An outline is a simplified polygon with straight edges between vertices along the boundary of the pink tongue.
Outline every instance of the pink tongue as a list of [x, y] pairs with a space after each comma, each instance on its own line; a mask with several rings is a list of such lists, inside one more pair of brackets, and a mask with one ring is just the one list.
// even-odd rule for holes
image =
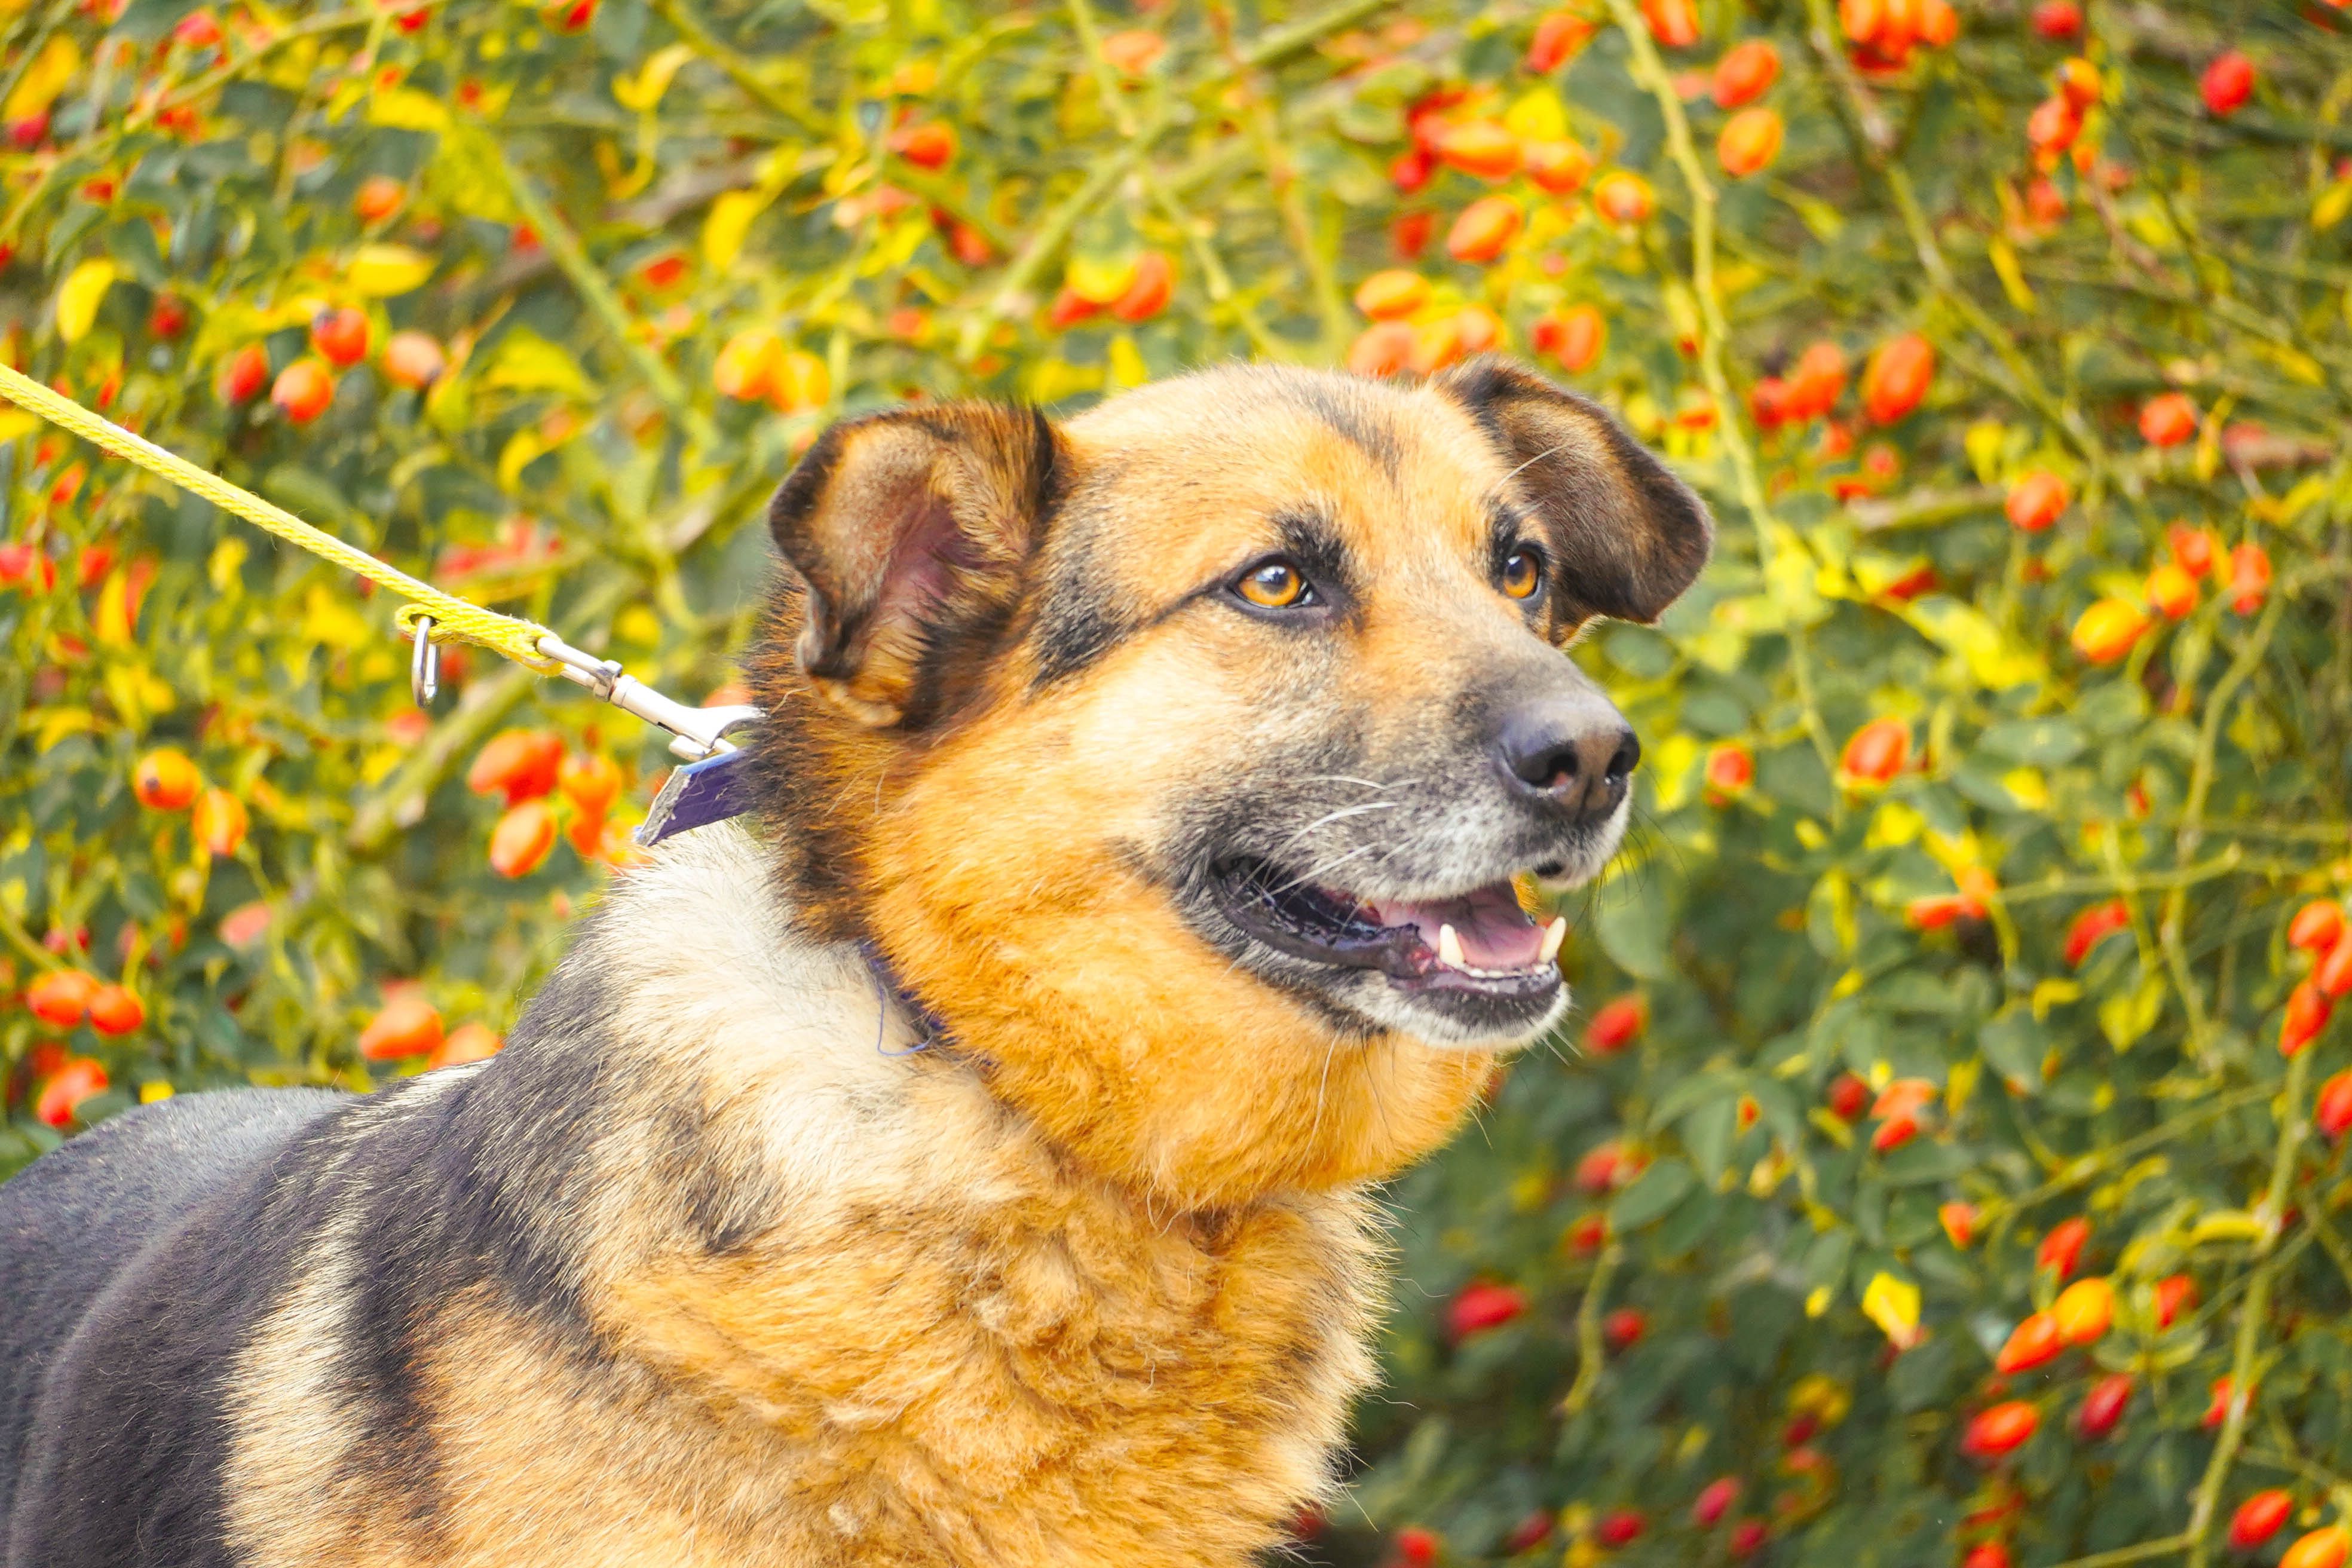
[[1373, 917], [1383, 925], [1411, 924], [1416, 928], [1423, 942], [1433, 951], [1438, 945], [1440, 927], [1451, 923], [1462, 946], [1464, 963], [1479, 969], [1514, 969], [1533, 967], [1541, 956], [1542, 931], [1520, 908], [1512, 886], [1507, 882], [1485, 887], [1461, 898], [1415, 904], [1377, 905]]

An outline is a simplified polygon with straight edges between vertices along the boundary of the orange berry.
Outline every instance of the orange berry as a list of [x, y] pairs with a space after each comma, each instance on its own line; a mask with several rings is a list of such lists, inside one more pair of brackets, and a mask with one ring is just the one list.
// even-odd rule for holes
[[2308, 952], [2324, 953], [2334, 947], [2347, 928], [2343, 905], [2336, 900], [2315, 900], [2300, 909], [2290, 922], [2286, 938], [2290, 946]]
[[2333, 1075], [2323, 1083], [2315, 1098], [2314, 1121], [2320, 1131], [2330, 1139], [2339, 1139], [2347, 1128], [2352, 1128], [2352, 1069], [2345, 1069]]
[[62, 1129], [70, 1125], [80, 1104], [109, 1088], [109, 1078], [102, 1065], [86, 1057], [72, 1057], [60, 1066], [45, 1083], [36, 1101], [35, 1112], [37, 1119], [52, 1128]]
[[738, 401], [764, 401], [785, 350], [775, 332], [754, 327], [734, 333], [721, 347], [712, 365], [712, 385], [720, 395]]
[[2273, 575], [2272, 564], [2267, 552], [2260, 544], [2249, 542], [2234, 547], [2230, 555], [2231, 575], [2228, 591], [2231, 611], [2242, 616], [2256, 613], [2266, 600]]
[[1776, 81], [1780, 70], [1780, 59], [1773, 44], [1762, 39], [1748, 39], [1727, 51], [1717, 63], [1711, 83], [1712, 95], [1717, 106], [1727, 110], [1740, 108], [1762, 96]]
[[1386, 321], [1409, 316], [1428, 301], [1430, 289], [1427, 279], [1416, 272], [1398, 268], [1374, 273], [1360, 285], [1354, 296], [1354, 304], [1362, 313], [1375, 321]]
[[1537, 25], [1525, 62], [1529, 72], [1547, 76], [1567, 62], [1592, 35], [1595, 26], [1578, 13], [1565, 9], [1546, 14]]
[[1498, 195], [1480, 198], [1465, 208], [1449, 230], [1446, 244], [1449, 254], [1458, 261], [1483, 265], [1496, 258], [1517, 234], [1524, 220], [1519, 204], [1511, 197]]
[[2078, 110], [2086, 110], [2096, 103], [2101, 94], [2102, 84], [2096, 68], [2086, 59], [2075, 56], [2063, 62], [2057, 70], [2055, 84], [2061, 96]]
[[2012, 525], [2024, 531], [2042, 531], [2053, 526], [2064, 510], [2070, 500], [2067, 485], [2058, 476], [2039, 468], [2025, 474], [2011, 485], [2006, 499], [2004, 512]]
[[137, 1030], [145, 1021], [146, 1010], [137, 995], [119, 984], [107, 984], [100, 987], [91, 994], [88, 1006], [88, 1018], [92, 1027], [100, 1034], [111, 1037], [126, 1035]]
[[384, 174], [373, 174], [362, 181], [353, 197], [353, 211], [364, 225], [379, 223], [397, 214], [405, 203], [407, 191], [402, 182]]
[[1887, 426], [1903, 419], [1920, 405], [1932, 383], [1936, 366], [1935, 350], [1926, 338], [1914, 332], [1892, 339], [1874, 351], [1865, 369], [1859, 391], [1865, 414], [1875, 423]]
[[350, 306], [322, 312], [312, 321], [310, 336], [312, 346], [335, 367], [348, 367], [365, 358], [371, 331], [366, 313]]
[[2193, 1309], [2198, 1300], [2198, 1292], [2194, 1280], [2187, 1275], [2176, 1274], [2158, 1280], [2153, 1288], [2154, 1315], [2156, 1325], [2159, 1330], [2170, 1327], [2184, 1311]]
[[2077, 1346], [2091, 1343], [2104, 1335], [2111, 1324], [2113, 1312], [2113, 1289], [2105, 1278], [2092, 1278], [2074, 1282], [2059, 1294], [2050, 1311], [2065, 1343]]
[[1975, 1205], [1961, 1202], [1952, 1202], [1940, 1205], [1937, 1212], [1939, 1223], [1954, 1248], [1966, 1248], [1972, 1239], [1976, 1213]]
[[1755, 772], [1753, 755], [1743, 743], [1727, 742], [1716, 743], [1706, 754], [1704, 768], [1705, 785], [1710, 799], [1726, 802], [1744, 795], [1752, 784]]
[[2143, 439], [2155, 446], [2168, 447], [2184, 443], [2195, 435], [2200, 418], [2196, 406], [2186, 395], [2171, 391], [2152, 398], [2142, 407], [2137, 426]]
[[934, 171], [943, 167], [953, 159], [958, 149], [958, 137], [953, 126], [943, 121], [921, 122], [901, 128], [890, 137], [889, 148], [908, 163], [919, 168]]
[[142, 805], [154, 809], [176, 811], [186, 807], [195, 798], [202, 783], [194, 763], [183, 752], [173, 748], [160, 748], [141, 757], [133, 772], [133, 795]]
[[1582, 146], [1571, 139], [1525, 141], [1521, 147], [1523, 168], [1530, 182], [1548, 194], [1563, 196], [1581, 188], [1591, 174], [1592, 159]]
[[2007, 1401], [1982, 1411], [1969, 1423], [1962, 1440], [1962, 1451], [1972, 1457], [1990, 1459], [2002, 1457], [2022, 1445], [2038, 1430], [2041, 1416], [2035, 1406], [2022, 1401]]
[[1518, 140], [1500, 123], [1490, 121], [1475, 121], [1444, 127], [1435, 142], [1434, 151], [1442, 162], [1488, 182], [1507, 179], [1519, 169], [1521, 156]]
[[[1156, 316], [1165, 308], [1172, 293], [1174, 277], [1173, 261], [1163, 252], [1148, 249], [1138, 258], [1133, 280], [1123, 293], [1108, 307], [1116, 319], [1137, 324]], [[808, 405], [824, 401], [819, 396]]]
[[427, 1054], [441, 1045], [444, 1036], [443, 1022], [436, 1009], [421, 994], [406, 990], [387, 1000], [362, 1031], [357, 1043], [361, 1057], [372, 1060], [388, 1060]]
[[2163, 563], [2151, 571], [2145, 584], [2144, 593], [2150, 605], [2169, 619], [2182, 619], [2194, 611], [2200, 597], [2196, 579], [2176, 563]]
[[478, 754], [466, 777], [467, 787], [475, 794], [502, 793], [508, 806], [546, 795], [557, 787], [563, 753], [562, 737], [552, 731], [509, 729], [493, 737]]
[[326, 368], [315, 360], [302, 359], [293, 362], [279, 373], [271, 389], [271, 401], [295, 424], [308, 423], [324, 413], [333, 401], [334, 384]]
[[47, 972], [33, 980], [25, 992], [26, 1007], [38, 1020], [60, 1029], [68, 1029], [79, 1024], [86, 1016], [90, 1000], [100, 989], [100, 982], [83, 971], [68, 969]]
[[824, 360], [803, 350], [787, 350], [776, 363], [768, 385], [767, 395], [770, 405], [783, 413], [796, 413], [821, 407], [830, 400], [830, 374]]
[[1395, 374], [1408, 367], [1415, 346], [1416, 333], [1412, 325], [1400, 320], [1376, 322], [1357, 337], [1347, 356], [1347, 368], [1356, 374], [1379, 377]]
[[1786, 130], [1779, 113], [1770, 108], [1759, 106], [1740, 110], [1727, 121], [1719, 134], [1717, 152], [1724, 172], [1735, 178], [1746, 178], [1769, 166], [1779, 157]]
[[2311, 978], [2324, 994], [2331, 998], [2340, 997], [2352, 991], [2352, 932], [2348, 932], [2333, 945], [2321, 960]]
[[2279, 1043], [2281, 1055], [2290, 1057], [2296, 1055], [2325, 1028], [2332, 1015], [2333, 1000], [2312, 978], [2300, 982], [2290, 994], [2283, 1017]]
[[613, 759], [600, 752], [565, 755], [558, 770], [557, 784], [562, 793], [583, 813], [600, 816], [606, 813], [620, 792], [623, 781], [620, 768]]
[[205, 790], [195, 802], [190, 821], [194, 841], [211, 856], [224, 858], [234, 856], [247, 837], [249, 820], [247, 807], [236, 795], [216, 787]]
[[428, 1069], [486, 1059], [501, 1049], [504, 1042], [499, 1035], [477, 1020], [459, 1026], [430, 1051], [426, 1064]]
[[1654, 209], [1654, 195], [1647, 182], [1637, 174], [1620, 170], [1603, 175], [1594, 187], [1592, 199], [1596, 210], [1606, 219], [1620, 226], [1633, 226], [1646, 220]]
[[2052, 1361], [2063, 1352], [2068, 1344], [2053, 1313], [2034, 1312], [2018, 1323], [1995, 1358], [1996, 1370], [2005, 1374], [2026, 1371]]
[[439, 342], [427, 333], [412, 330], [394, 333], [385, 342], [381, 361], [387, 379], [398, 385], [414, 389], [425, 388], [441, 376], [446, 367], [446, 359]]
[[2109, 598], [2096, 601], [2079, 616], [2070, 638], [2076, 651], [2094, 664], [2111, 664], [2125, 657], [2148, 628], [2149, 623], [2139, 607], [2122, 599]]
[[2036, 1269], [2052, 1269], [2062, 1279], [2071, 1276], [2079, 1262], [2091, 1233], [2088, 1222], [2078, 1216], [2062, 1221], [2044, 1236], [2036, 1251]]
[[1606, 321], [1598, 309], [1591, 304], [1582, 304], [1549, 313], [1536, 322], [1530, 339], [1538, 351], [1550, 354], [1567, 373], [1575, 374], [1587, 369], [1599, 356], [1606, 342]]
[[489, 864], [500, 875], [513, 879], [527, 876], [543, 865], [559, 834], [555, 811], [542, 799], [530, 799], [508, 808], [492, 831], [488, 850]]
[[1145, 75], [1166, 50], [1166, 40], [1160, 34], [1148, 29], [1127, 29], [1107, 35], [1101, 40], [1102, 52], [1107, 61], [1122, 75], [1134, 78]]
[[1647, 26], [1658, 46], [1668, 48], [1686, 48], [1697, 43], [1701, 36], [1698, 19], [1693, 0], [1642, 0], [1641, 11]]
[[2311, 1531], [2297, 1539], [2281, 1557], [2278, 1568], [2342, 1568], [2352, 1551], [2352, 1531], [2340, 1525], [2331, 1525]]
[[1901, 772], [1909, 762], [1910, 729], [1906, 721], [1887, 716], [1867, 723], [1851, 736], [1841, 757], [1840, 780], [1850, 787], [1883, 784]]

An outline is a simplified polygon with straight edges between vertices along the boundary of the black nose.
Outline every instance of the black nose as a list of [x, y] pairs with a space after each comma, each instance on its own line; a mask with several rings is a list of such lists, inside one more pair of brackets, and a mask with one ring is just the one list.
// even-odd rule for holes
[[1604, 818], [1622, 803], [1641, 752], [1637, 738], [1616, 710], [1593, 697], [1580, 695], [1528, 701], [1506, 716], [1499, 738], [1501, 759], [1508, 775], [1520, 789], [1556, 806], [1579, 823]]

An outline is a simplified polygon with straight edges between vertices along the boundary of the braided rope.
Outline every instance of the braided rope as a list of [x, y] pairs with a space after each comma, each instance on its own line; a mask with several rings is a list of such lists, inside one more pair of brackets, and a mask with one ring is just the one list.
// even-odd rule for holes
[[0, 393], [20, 406], [281, 538], [413, 602], [398, 610], [396, 619], [412, 637], [415, 619], [430, 617], [433, 641], [460, 640], [492, 649], [542, 674], [557, 674], [563, 667], [540, 651], [540, 639], [551, 635], [544, 626], [483, 608], [407, 574], [274, 505], [118, 426], [7, 365], [0, 363]]

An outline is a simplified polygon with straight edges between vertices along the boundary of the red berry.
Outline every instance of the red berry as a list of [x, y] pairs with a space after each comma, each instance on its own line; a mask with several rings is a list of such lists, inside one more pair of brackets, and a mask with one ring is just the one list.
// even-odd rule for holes
[[1645, 1315], [1637, 1308], [1624, 1307], [1609, 1312], [1603, 1320], [1603, 1335], [1610, 1347], [1622, 1352], [1639, 1342], [1645, 1335], [1647, 1327]]
[[233, 353], [224, 364], [216, 386], [223, 400], [234, 404], [246, 402], [259, 395], [268, 384], [269, 371], [267, 352], [261, 343], [247, 343]]
[[86, 1017], [89, 1002], [100, 987], [95, 977], [76, 969], [50, 971], [36, 978], [26, 989], [25, 999], [27, 1008], [38, 1019], [59, 1029], [71, 1029]]
[[2233, 49], [2218, 57], [2210, 63], [2200, 78], [2200, 94], [2209, 111], [2217, 117], [2228, 117], [2243, 106], [2252, 94], [2255, 79], [2255, 68], [2244, 54]]
[[1850, 737], [1842, 756], [1840, 773], [1849, 784], [1883, 784], [1903, 770], [1909, 761], [1910, 730], [1907, 721], [1889, 716], [1870, 721]]
[[387, 1060], [427, 1054], [442, 1043], [444, 1037], [442, 1020], [436, 1009], [420, 994], [411, 991], [394, 995], [373, 1016], [359, 1037], [358, 1048], [363, 1058], [373, 1060]]
[[1734, 1526], [1728, 1543], [1728, 1552], [1733, 1561], [1745, 1561], [1761, 1549], [1769, 1536], [1768, 1527], [1762, 1521], [1751, 1519], [1742, 1521]]
[[347, 367], [366, 357], [369, 340], [369, 323], [365, 313], [354, 308], [347, 307], [322, 312], [311, 321], [310, 339], [313, 347], [334, 366]]
[[2103, 1437], [2116, 1426], [2125, 1413], [2134, 1388], [2134, 1381], [2129, 1373], [2111, 1373], [2098, 1381], [2084, 1398], [2076, 1416], [2076, 1430], [2086, 1438]]
[[167, 341], [178, 338], [186, 329], [189, 320], [187, 306], [174, 295], [159, 295], [152, 307], [147, 325], [151, 335]]
[[2232, 1514], [2228, 1534], [2228, 1544], [2235, 1551], [2249, 1551], [2264, 1543], [2278, 1532], [2294, 1511], [2293, 1494], [2283, 1489], [2268, 1489], [2248, 1497]]
[[2347, 1128], [2352, 1128], [2352, 1069], [2345, 1069], [2333, 1075], [2322, 1084], [2315, 1100], [2315, 1121], [2322, 1133], [2331, 1139], [2340, 1138]]
[[2326, 952], [2310, 978], [2325, 995], [2332, 999], [2343, 996], [2352, 990], [2352, 931], [2348, 931]]
[[2130, 919], [2127, 906], [2119, 899], [2091, 906], [2080, 912], [2070, 926], [2064, 947], [2064, 958], [2070, 967], [2080, 967], [2091, 952], [2108, 937], [2129, 928]]
[[2067, 40], [2081, 35], [2084, 24], [2083, 13], [2074, 0], [2044, 0], [2032, 10], [2032, 18], [2035, 31], [2044, 37], [2056, 41]]
[[1645, 999], [1637, 994], [1628, 994], [1606, 1003], [1595, 1012], [1585, 1032], [1584, 1044], [1588, 1049], [1601, 1055], [1613, 1055], [1633, 1043], [1644, 1031], [1649, 1016]]
[[63, 1129], [70, 1124], [79, 1105], [109, 1087], [108, 1074], [100, 1064], [88, 1057], [69, 1058], [47, 1081], [37, 1099], [35, 1113], [39, 1121], [53, 1128]]
[[2298, 1053], [2326, 1027], [2332, 1013], [2333, 1000], [2311, 979], [2306, 979], [2297, 984], [2290, 994], [2282, 1022], [2279, 1047], [2282, 1055], [2291, 1057]]
[[1712, 1481], [1700, 1491], [1692, 1510], [1692, 1521], [1701, 1529], [1712, 1528], [1721, 1521], [1740, 1494], [1741, 1483], [1737, 1478], [1727, 1476]]
[[558, 784], [563, 753], [562, 737], [551, 731], [508, 730], [495, 736], [476, 757], [466, 777], [467, 788], [477, 794], [502, 793], [508, 806], [550, 794]]
[[1876, 424], [1895, 424], [1915, 410], [1923, 401], [1932, 383], [1936, 366], [1935, 350], [1925, 337], [1913, 333], [1899, 336], [1879, 346], [1866, 366], [1860, 390], [1865, 414]]
[[1861, 1115], [1872, 1098], [1867, 1083], [1851, 1072], [1842, 1074], [1830, 1084], [1827, 1093], [1828, 1107], [1841, 1120], [1852, 1121]]
[[2198, 1291], [2194, 1280], [2187, 1275], [2176, 1274], [2158, 1280], [2153, 1289], [2154, 1316], [2158, 1330], [2170, 1327], [2184, 1311], [2193, 1309], [2198, 1300]]
[[1457, 1342], [1475, 1334], [1509, 1322], [1524, 1313], [1528, 1303], [1524, 1293], [1514, 1287], [1486, 1282], [1474, 1282], [1462, 1289], [1448, 1308], [1447, 1323], [1452, 1337]]
[[1596, 1523], [1594, 1531], [1595, 1539], [1605, 1547], [1617, 1548], [1630, 1544], [1643, 1535], [1646, 1526], [1646, 1519], [1640, 1511], [1633, 1510], [1617, 1510], [1604, 1515]]
[[1773, 44], [1762, 39], [1749, 39], [1732, 47], [1717, 63], [1711, 83], [1712, 95], [1717, 106], [1726, 110], [1738, 109], [1761, 97], [1776, 81], [1780, 70], [1780, 59]]
[[2090, 1236], [2090, 1225], [2084, 1218], [2074, 1217], [2058, 1223], [2043, 1238], [2036, 1251], [2036, 1268], [2053, 1270], [2060, 1279], [2069, 1278], [2076, 1268]]
[[1999, 1458], [2016, 1449], [2033, 1436], [2041, 1423], [2039, 1410], [2025, 1401], [2007, 1401], [1982, 1411], [1969, 1423], [1962, 1438], [1961, 1451], [1970, 1457], [1989, 1459]]
[[2029, 1370], [2057, 1358], [2068, 1346], [2053, 1314], [2037, 1310], [2018, 1323], [1995, 1358], [1995, 1369], [2005, 1374]]
[[2042, 531], [2053, 525], [2065, 510], [2069, 500], [2068, 488], [2062, 479], [2045, 470], [2034, 470], [2022, 477], [2009, 489], [2004, 510], [2011, 523], [2022, 531]]
[[1436, 1562], [1441, 1547], [1440, 1538], [1433, 1531], [1421, 1526], [1407, 1526], [1395, 1532], [1394, 1542], [1399, 1559], [1415, 1568], [1423, 1568]]
[[2197, 431], [2200, 416], [2196, 406], [2185, 394], [2175, 392], [2158, 395], [2144, 405], [2139, 417], [2138, 427], [2143, 439], [2155, 446], [2168, 447], [2187, 442]]
[[488, 850], [490, 867], [501, 876], [516, 879], [530, 874], [544, 863], [558, 836], [559, 825], [554, 811], [544, 799], [530, 799], [509, 808], [495, 826]]

